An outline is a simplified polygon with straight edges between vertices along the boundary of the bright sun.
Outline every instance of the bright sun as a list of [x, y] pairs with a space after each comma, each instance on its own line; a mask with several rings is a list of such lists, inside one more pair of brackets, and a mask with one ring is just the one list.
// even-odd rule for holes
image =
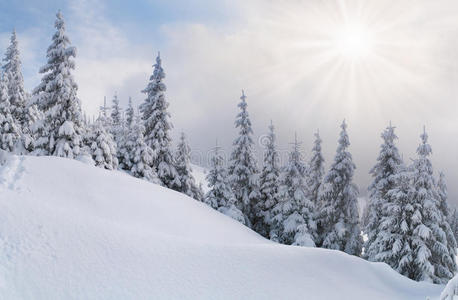
[[366, 57], [372, 53], [374, 43], [372, 34], [361, 24], [353, 24], [345, 26], [340, 30], [336, 33], [334, 43], [335, 41], [335, 46], [340, 55], [348, 59], [357, 60]]

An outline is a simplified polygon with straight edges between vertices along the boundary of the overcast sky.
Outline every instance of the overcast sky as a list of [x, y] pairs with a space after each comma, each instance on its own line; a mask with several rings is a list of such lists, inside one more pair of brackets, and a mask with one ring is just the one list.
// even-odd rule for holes
[[414, 156], [424, 124], [430, 137], [435, 171], [443, 170], [447, 177], [451, 200], [458, 204], [458, 127], [457, 116], [458, 76], [458, 2], [453, 0], [295, 1], [215, 1], [211, 0], [179, 1], [170, 0], [116, 1], [91, 0], [83, 1], [18, 1], [2, 0], [0, 14], [0, 53], [6, 48], [11, 30], [17, 28], [26, 86], [30, 90], [41, 80], [37, 70], [45, 61], [45, 53], [51, 39], [56, 10], [61, 9], [66, 21], [69, 37], [78, 50], [75, 75], [84, 110], [94, 116], [106, 95], [110, 101], [116, 91], [125, 106], [130, 95], [138, 105], [145, 97], [139, 92], [146, 86], [156, 54], [160, 50], [166, 75], [167, 93], [174, 126], [174, 138], [183, 130], [188, 136], [196, 158], [205, 165], [208, 151], [214, 146], [216, 138], [228, 153], [236, 133], [233, 124], [241, 91], [245, 89], [256, 140], [266, 132], [271, 119], [277, 130], [279, 148], [284, 154], [296, 131], [307, 157], [312, 146], [313, 134], [318, 128], [323, 138], [323, 148], [327, 165], [333, 160], [341, 121], [347, 119], [352, 155], [357, 166], [356, 181], [364, 195], [371, 179], [368, 173], [378, 154], [381, 141], [380, 134], [390, 121], [397, 127], [400, 151], [407, 162]]

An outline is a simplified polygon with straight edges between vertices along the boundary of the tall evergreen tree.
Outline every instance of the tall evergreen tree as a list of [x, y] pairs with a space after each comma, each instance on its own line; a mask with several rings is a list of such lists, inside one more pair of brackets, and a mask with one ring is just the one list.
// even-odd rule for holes
[[356, 186], [352, 181], [355, 168], [351, 155], [347, 150], [350, 144], [348, 135], [346, 130], [347, 126], [344, 120], [341, 126], [341, 130], [339, 143], [333, 163], [329, 171], [324, 180], [324, 184], [320, 193], [320, 200], [323, 204], [319, 216], [319, 228], [323, 248], [340, 250], [353, 255], [359, 256], [361, 253], [362, 243], [361, 232], [359, 224], [359, 216], [357, 199], [358, 191]]
[[45, 116], [44, 123], [44, 128], [41, 133], [40, 140], [35, 150], [37, 154], [46, 155], [52, 155], [71, 158], [77, 157], [80, 153], [82, 141], [81, 135], [83, 131], [81, 104], [77, 96], [77, 86], [71, 73], [71, 71], [75, 68], [75, 64], [72, 58], [76, 56], [76, 49], [70, 46], [70, 41], [65, 32], [65, 24], [62, 15], [59, 10], [55, 24], [56, 32], [52, 38], [52, 43], [47, 51], [48, 63], [39, 70], [43, 76], [41, 82], [34, 91], [37, 98], [37, 105], [43, 111]]
[[180, 185], [178, 191], [187, 195], [197, 200], [202, 201], [202, 199], [199, 195], [198, 191], [199, 187], [198, 187], [192, 174], [192, 170], [190, 160], [191, 159], [190, 154], [191, 150], [187, 142], [185, 134], [182, 132], [180, 136], [180, 140], [177, 146], [177, 150], [175, 154], [175, 164], [177, 172], [179, 177]]
[[10, 109], [17, 126], [20, 126], [20, 131], [28, 131], [27, 123], [27, 115], [28, 111], [26, 110], [27, 94], [24, 87], [24, 82], [21, 67], [20, 53], [18, 47], [18, 43], [15, 29], [13, 30], [10, 41], [10, 44], [6, 51], [4, 59], [3, 71], [7, 79], [7, 87], [9, 100], [11, 108]]
[[143, 123], [139, 117], [137, 117], [134, 122], [133, 126], [131, 126], [127, 139], [127, 151], [129, 151], [129, 160], [125, 162], [127, 164], [127, 169], [130, 170], [131, 175], [138, 178], [142, 178], [148, 181], [155, 183], [160, 183], [154, 168], [151, 166], [153, 165], [154, 153], [152, 149], [145, 143], [144, 138], [144, 130]]
[[248, 220], [247, 224], [251, 227], [256, 221], [258, 214], [255, 210], [260, 197], [259, 193], [257, 173], [258, 173], [254, 151], [254, 144], [252, 138], [253, 133], [247, 109], [246, 96], [242, 90], [241, 102], [238, 105], [240, 112], [236, 117], [235, 125], [239, 130], [239, 135], [235, 140], [233, 144], [234, 148], [231, 157], [229, 168], [229, 173], [231, 185], [235, 195], [237, 207], [241, 210]]
[[85, 143], [88, 147], [91, 155], [96, 165], [103, 168], [111, 170], [117, 169], [118, 165], [118, 160], [116, 154], [116, 144], [111, 133], [105, 128], [104, 121], [102, 116], [100, 116], [95, 123], [90, 126], [87, 134], [85, 139]]
[[278, 196], [280, 170], [278, 166], [279, 158], [276, 148], [276, 137], [274, 131], [274, 127], [271, 121], [269, 128], [269, 133], [266, 137], [265, 143], [264, 164], [259, 178], [260, 194], [258, 205], [256, 210], [258, 214], [257, 218], [258, 222], [254, 225], [254, 230], [269, 239], [270, 228], [272, 221], [272, 211], [279, 201]]
[[392, 247], [388, 244], [379, 245], [374, 242], [382, 239], [377, 239], [377, 235], [391, 235], [391, 228], [381, 228], [380, 222], [383, 215], [389, 215], [389, 212], [384, 211], [384, 208], [390, 207], [384, 204], [390, 200], [386, 193], [393, 188], [396, 183], [395, 177], [402, 163], [401, 157], [395, 144], [397, 137], [394, 132], [395, 127], [390, 124], [383, 132], [381, 136], [384, 142], [380, 147], [380, 152], [375, 166], [371, 169], [370, 173], [373, 177], [373, 181], [369, 187], [369, 201], [368, 208], [367, 225], [365, 229], [368, 239], [365, 244], [365, 257], [369, 260], [374, 261], [378, 253], [386, 251], [385, 247]]
[[118, 128], [122, 126], [122, 113], [121, 108], [119, 104], [119, 100], [116, 92], [115, 95], [113, 97], [111, 109], [111, 116], [112, 124], [114, 128]]
[[235, 205], [236, 200], [229, 183], [226, 169], [224, 165], [224, 160], [219, 151], [220, 148], [216, 145], [214, 154], [211, 160], [211, 167], [206, 179], [208, 183], [209, 191], [205, 194], [203, 202], [215, 209], [223, 213], [244, 224], [245, 224], [245, 218], [242, 212]]
[[421, 136], [421, 142], [417, 150], [418, 157], [414, 162], [412, 168], [412, 203], [415, 209], [413, 213], [412, 222], [412, 250], [414, 258], [408, 277], [418, 281], [442, 282], [446, 274], [442, 274], [445, 270], [441, 262], [441, 258], [445, 257], [448, 253], [445, 238], [445, 234], [440, 227], [441, 217], [440, 211], [438, 207], [438, 195], [436, 191], [432, 165], [429, 157], [432, 152], [431, 147], [428, 143], [428, 136], [425, 131]]
[[310, 159], [307, 174], [306, 180], [308, 189], [308, 194], [309, 199], [313, 202], [317, 209], [322, 205], [319, 202], [319, 193], [320, 187], [322, 183], [324, 174], [324, 158], [322, 154], [322, 150], [321, 145], [322, 141], [319, 134], [319, 130], [315, 134], [314, 148], [313, 146], [312, 151], [312, 155]]
[[307, 197], [307, 192], [305, 183], [306, 167], [302, 159], [299, 149], [299, 144], [296, 137], [293, 148], [290, 154], [288, 163], [283, 170], [281, 177], [281, 184], [279, 188], [279, 201], [273, 209], [273, 222], [270, 234], [272, 240], [285, 244], [292, 244], [306, 246], [315, 246], [314, 240], [316, 233], [316, 224], [314, 218], [314, 205]]
[[125, 111], [126, 113], [126, 118], [124, 123], [122, 127], [122, 135], [120, 139], [120, 143], [118, 144], [117, 153], [119, 164], [119, 168], [130, 172], [130, 164], [131, 166], [130, 157], [130, 151], [127, 145], [127, 138], [129, 134], [132, 130], [134, 123], [135, 114], [131, 98], [129, 97], [128, 105]]
[[[456, 252], [457, 244], [453, 230], [451, 227], [449, 222], [450, 218], [450, 212], [448, 204], [448, 196], [444, 173], [440, 171], [439, 178], [437, 183], [437, 187], [439, 204], [440, 218], [441, 218], [439, 226], [445, 234], [445, 239], [443, 236], [442, 239], [446, 244], [448, 253], [444, 253], [443, 257], [441, 257], [441, 263], [440, 261], [441, 268], [436, 268], [436, 275], [442, 278], [441, 282], [445, 282], [449, 280], [457, 270], [456, 257], [457, 253]], [[442, 270], [443, 267], [446, 270]]]
[[132, 98], [130, 96], [129, 98], [128, 105], [126, 109], [126, 127], [128, 127], [132, 126], [134, 119], [134, 110], [132, 102]]
[[413, 250], [415, 246], [413, 242], [414, 236], [415, 223], [418, 218], [421, 208], [419, 204], [412, 201], [412, 197], [414, 190], [412, 183], [412, 168], [407, 168], [401, 164], [397, 172], [393, 177], [395, 184], [386, 193], [387, 201], [381, 203], [381, 208], [385, 213], [380, 216], [379, 224], [380, 230], [373, 244], [378, 246], [378, 251], [374, 252], [370, 260], [384, 262], [401, 274], [410, 278], [415, 279], [417, 272], [416, 264], [417, 260], [416, 255]]
[[143, 91], [147, 96], [144, 102], [140, 107], [145, 128], [145, 143], [152, 149], [154, 154], [152, 165], [157, 174], [159, 179], [164, 186], [172, 189], [179, 190], [180, 184], [177, 172], [173, 164], [173, 160], [171, 148], [171, 142], [170, 131], [173, 127], [169, 119], [170, 115], [167, 109], [169, 105], [165, 97], [166, 87], [164, 83], [165, 74], [161, 64], [161, 59], [159, 54], [154, 65], [154, 70], [147, 86]]
[[5, 150], [11, 152], [15, 152], [20, 142], [20, 130], [18, 126], [14, 120], [11, 110], [11, 106], [9, 101], [10, 97], [8, 95], [8, 77], [3, 73], [0, 77], [0, 149]]
[[[119, 100], [116, 92], [112, 101], [110, 118], [111, 120], [111, 126], [109, 129], [109, 131], [113, 136], [116, 147], [116, 149], [120, 149], [125, 143], [126, 131], [121, 108], [119, 104]], [[117, 160], [120, 161], [124, 158], [119, 150], [116, 154], [117, 156]]]

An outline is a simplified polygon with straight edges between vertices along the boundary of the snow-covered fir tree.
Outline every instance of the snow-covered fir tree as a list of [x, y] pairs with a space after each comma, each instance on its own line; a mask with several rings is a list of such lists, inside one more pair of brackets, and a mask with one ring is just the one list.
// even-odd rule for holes
[[7, 49], [5, 54], [3, 68], [4, 76], [7, 76], [7, 84], [8, 96], [10, 104], [10, 109], [17, 126], [19, 126], [20, 131], [28, 132], [27, 119], [28, 110], [26, 109], [27, 99], [27, 94], [24, 87], [24, 82], [21, 67], [20, 53], [19, 52], [16, 31], [13, 30], [10, 41], [10, 44]]
[[104, 123], [105, 128], [106, 128], [111, 131], [112, 125], [113, 125], [113, 121], [111, 117], [111, 109], [107, 102], [106, 95], [104, 98], [103, 105], [99, 107], [99, 117], [101, 117]]
[[279, 163], [279, 157], [276, 148], [276, 137], [274, 131], [274, 127], [271, 121], [269, 128], [269, 134], [265, 138], [265, 149], [263, 165], [259, 179], [260, 192], [259, 201], [256, 206], [258, 206], [256, 210], [258, 214], [257, 222], [254, 226], [254, 230], [269, 239], [270, 231], [270, 227], [272, 223], [272, 210], [279, 202], [278, 198], [279, 180], [280, 170], [278, 165]]
[[[119, 104], [119, 100], [116, 92], [112, 101], [110, 117], [111, 121], [111, 126], [109, 131], [112, 135], [114, 139], [115, 143], [117, 149], [120, 149], [125, 143], [125, 138], [126, 134], [125, 123], [123, 119], [123, 116], [121, 108]], [[121, 161], [123, 158], [122, 152], [118, 151], [117, 156], [118, 161]]]
[[[439, 226], [445, 234], [445, 240], [447, 248], [448, 254], [444, 254], [441, 258], [441, 267], [436, 268], [436, 275], [442, 278], [450, 279], [457, 270], [457, 266], [455, 258], [457, 254], [456, 252], [457, 244], [453, 230], [451, 227], [449, 222], [450, 218], [450, 212], [448, 204], [448, 196], [444, 173], [440, 172], [439, 176], [439, 180], [437, 182], [437, 186], [439, 205], [439, 210], [441, 214], [440, 218], [441, 218]], [[443, 279], [442, 282], [447, 281]]]
[[314, 215], [315, 214], [314, 205], [307, 197], [307, 192], [305, 180], [306, 168], [301, 156], [298, 143], [296, 138], [291, 152], [289, 156], [289, 160], [281, 175], [281, 183], [279, 188], [278, 197], [279, 201], [275, 206], [272, 212], [273, 214], [270, 236], [272, 240], [285, 244], [292, 244], [304, 246], [315, 246], [316, 226]]
[[28, 128], [27, 130], [23, 130], [22, 135], [22, 144], [25, 149], [24, 150], [29, 153], [33, 153], [35, 149], [35, 146], [39, 137], [42, 136], [42, 131], [44, 128], [44, 113], [40, 110], [38, 108], [37, 104], [30, 100], [26, 107], [26, 112], [27, 110], [24, 126]]
[[105, 128], [104, 121], [102, 116], [100, 116], [95, 123], [90, 126], [85, 139], [85, 143], [88, 147], [88, 151], [91, 155], [95, 163], [95, 165], [106, 169], [113, 170], [117, 169], [118, 165], [118, 161], [116, 153], [116, 144], [111, 133]]
[[202, 199], [200, 196], [201, 193], [198, 192], [199, 187], [196, 182], [192, 174], [192, 170], [190, 161], [191, 157], [190, 156], [191, 150], [187, 141], [184, 133], [182, 132], [180, 136], [180, 140], [177, 146], [177, 149], [174, 156], [175, 160], [175, 167], [178, 174], [180, 183], [179, 187], [177, 191], [185, 194], [197, 200], [202, 201]]
[[308, 166], [306, 180], [308, 191], [308, 198], [313, 202], [317, 209], [321, 206], [319, 202], [319, 193], [320, 187], [322, 183], [324, 174], [324, 158], [322, 154], [322, 150], [321, 145], [322, 141], [319, 134], [319, 130], [313, 135], [315, 136], [314, 145], [312, 149], [312, 154]]
[[160, 55], [158, 53], [153, 73], [150, 78], [147, 86], [142, 92], [148, 95], [140, 107], [145, 130], [144, 135], [146, 144], [153, 150], [154, 155], [152, 165], [162, 185], [175, 190], [179, 190], [180, 184], [179, 177], [173, 163], [173, 158], [171, 148], [171, 142], [170, 131], [173, 127], [169, 119], [170, 115], [168, 111], [169, 104], [165, 97], [166, 86], [163, 81], [165, 77], [165, 73], [162, 67]]
[[117, 94], [115, 93], [114, 97], [113, 97], [110, 116], [111, 124], [111, 130], [110, 130], [117, 144], [121, 144], [123, 142], [122, 138], [124, 134], [124, 122], [121, 108], [119, 104], [119, 100]]
[[115, 95], [113, 97], [111, 109], [111, 115], [112, 125], [114, 129], [121, 127], [123, 122], [122, 117], [122, 113], [118, 97], [116, 92]]
[[256, 159], [254, 153], [254, 144], [252, 138], [253, 132], [251, 127], [251, 123], [247, 109], [246, 96], [242, 90], [241, 102], [238, 105], [240, 111], [236, 118], [235, 125], [239, 130], [239, 134], [233, 143], [234, 148], [230, 158], [229, 171], [229, 179], [236, 198], [236, 205], [243, 213], [248, 221], [250, 227], [256, 223], [259, 213], [255, 211], [260, 197], [258, 183], [258, 171], [256, 163]]
[[129, 97], [128, 105], [125, 111], [126, 117], [125, 123], [126, 127], [128, 127], [132, 126], [134, 119], [134, 110], [132, 102], [132, 99], [133, 98]]
[[13, 115], [11, 111], [11, 106], [9, 101], [10, 97], [8, 95], [8, 76], [5, 74], [1, 74], [0, 77], [0, 149], [15, 153], [20, 143], [21, 134], [20, 129], [18, 125], [15, 121]]
[[41, 82], [34, 91], [38, 107], [44, 112], [44, 126], [35, 149], [35, 154], [46, 155], [52, 155], [71, 158], [75, 158], [80, 154], [80, 150], [82, 143], [82, 136], [83, 129], [81, 105], [80, 101], [77, 97], [77, 85], [74, 80], [71, 71], [75, 68], [75, 64], [72, 58], [76, 56], [76, 49], [70, 46], [70, 41], [65, 32], [65, 24], [62, 15], [59, 10], [55, 24], [56, 31], [52, 38], [52, 42], [47, 51], [47, 63], [39, 70], [43, 76]]
[[320, 240], [323, 241], [321, 246], [325, 248], [340, 250], [353, 255], [360, 256], [362, 247], [362, 238], [360, 234], [358, 204], [357, 200], [358, 190], [356, 186], [353, 182], [353, 176], [355, 168], [351, 155], [347, 149], [350, 144], [348, 135], [346, 130], [347, 126], [344, 120], [341, 126], [341, 131], [335, 158], [333, 163], [329, 171], [325, 177], [323, 185], [320, 192], [320, 200], [323, 204], [319, 214], [318, 227], [319, 225]]
[[413, 243], [414, 220], [418, 219], [421, 208], [418, 203], [412, 201], [413, 190], [412, 181], [412, 167], [406, 167], [401, 164], [396, 174], [392, 178], [395, 184], [385, 194], [387, 201], [381, 203], [382, 208], [385, 213], [380, 216], [379, 224], [380, 228], [380, 234], [377, 234], [373, 244], [378, 246], [378, 251], [374, 253], [370, 260], [384, 262], [401, 274], [413, 279], [417, 273], [416, 264], [417, 259], [416, 255], [413, 251]]
[[397, 137], [394, 131], [395, 127], [390, 124], [381, 135], [383, 142], [380, 147], [380, 152], [375, 166], [370, 170], [373, 180], [369, 187], [369, 200], [367, 210], [367, 223], [365, 229], [368, 239], [365, 244], [365, 250], [364, 257], [371, 261], [376, 261], [376, 257], [379, 252], [388, 251], [383, 247], [392, 246], [387, 244], [382, 245], [378, 245], [374, 242], [381, 239], [377, 239], [377, 235], [391, 235], [391, 228], [381, 228], [380, 222], [383, 215], [390, 214], [383, 209], [390, 206], [384, 205], [390, 200], [386, 193], [393, 188], [395, 184], [395, 177], [399, 169], [402, 164], [402, 160], [398, 150], [395, 144]]
[[126, 168], [127, 168], [134, 177], [141, 178], [150, 181], [154, 183], [160, 183], [154, 168], [153, 167], [154, 152], [146, 143], [144, 139], [144, 131], [145, 131], [142, 120], [138, 117], [136, 117], [127, 137], [126, 145], [128, 146], [126, 148], [129, 153], [129, 160], [124, 163], [128, 164]]
[[414, 160], [412, 168], [412, 186], [411, 201], [414, 208], [412, 219], [412, 241], [411, 250], [414, 256], [410, 266], [410, 271], [407, 276], [412, 279], [419, 281], [427, 281], [441, 283], [451, 278], [452, 274], [444, 274], [446, 271], [441, 260], [448, 255], [446, 240], [446, 236], [440, 227], [440, 223], [442, 218], [439, 208], [439, 201], [434, 179], [432, 165], [429, 157], [432, 152], [431, 147], [428, 143], [428, 136], [425, 130], [421, 136], [421, 142], [417, 149], [418, 158]]
[[230, 186], [224, 160], [219, 150], [220, 148], [216, 145], [214, 154], [211, 160], [211, 165], [210, 170], [206, 177], [208, 183], [209, 191], [205, 194], [203, 202], [212, 207], [242, 223], [245, 224], [245, 218], [242, 212], [236, 207], [235, 203], [236, 199]]
[[131, 98], [129, 97], [128, 105], [125, 111], [126, 116], [125, 121], [122, 127], [123, 132], [120, 143], [118, 143], [117, 153], [119, 164], [119, 168], [130, 172], [130, 164], [131, 166], [130, 157], [130, 152], [127, 145], [127, 137], [132, 130], [134, 123], [135, 113]]

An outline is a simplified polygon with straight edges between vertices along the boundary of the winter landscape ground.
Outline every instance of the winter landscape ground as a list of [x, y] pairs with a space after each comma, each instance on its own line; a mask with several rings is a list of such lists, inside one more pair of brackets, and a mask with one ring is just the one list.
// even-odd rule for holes
[[234, 220], [187, 196], [117, 171], [108, 171], [66, 158], [19, 156], [0, 151], [0, 212], [0, 240], [2, 252], [0, 263], [0, 294], [2, 299], [248, 299], [343, 299], [360, 300], [397, 299], [401, 300], [438, 299], [443, 286], [422, 282], [416, 282], [398, 274], [383, 263], [372, 263], [339, 251], [281, 245], [267, 240]]

